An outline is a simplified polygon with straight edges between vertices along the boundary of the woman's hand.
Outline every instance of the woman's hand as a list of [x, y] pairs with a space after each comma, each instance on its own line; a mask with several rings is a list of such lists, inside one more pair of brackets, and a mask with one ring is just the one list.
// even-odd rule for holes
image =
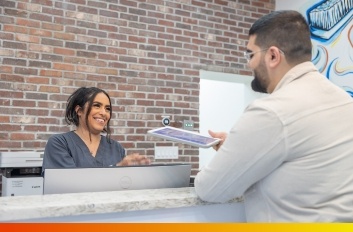
[[117, 166], [127, 166], [142, 165], [146, 165], [150, 164], [150, 160], [145, 156], [144, 155], [140, 155], [137, 153], [134, 153], [127, 155], [122, 161], [117, 164]]
[[208, 130], [208, 133], [214, 138], [218, 138], [222, 140], [217, 144], [212, 147], [217, 151], [220, 147], [221, 147], [225, 140], [227, 136], [227, 133], [225, 132], [214, 132], [210, 130]]

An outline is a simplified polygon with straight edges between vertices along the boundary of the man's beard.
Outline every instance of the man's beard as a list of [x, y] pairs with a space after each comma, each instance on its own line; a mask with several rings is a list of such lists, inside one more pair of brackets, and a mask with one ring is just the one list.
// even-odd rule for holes
[[256, 92], [265, 93], [267, 93], [267, 83], [265, 83], [265, 80], [268, 80], [268, 74], [266, 69], [265, 68], [263, 60], [255, 70], [254, 68], [254, 78], [251, 83], [251, 85], [252, 89]]
[[263, 86], [256, 75], [255, 76], [253, 80], [252, 79], [251, 85], [252, 89], [256, 92], [265, 93], [267, 93], [267, 89]]

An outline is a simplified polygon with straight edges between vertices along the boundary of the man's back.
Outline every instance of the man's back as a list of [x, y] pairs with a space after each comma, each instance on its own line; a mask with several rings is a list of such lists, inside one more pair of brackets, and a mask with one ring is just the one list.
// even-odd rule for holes
[[290, 76], [286, 75], [273, 93], [265, 99], [258, 100], [252, 107], [265, 108], [276, 115], [283, 126], [283, 141], [284, 146], [281, 164], [264, 178], [247, 190], [245, 194], [245, 201], [248, 221], [351, 221], [353, 217], [353, 121], [351, 117], [353, 113], [353, 102], [349, 95], [312, 70], [312, 63], [303, 63], [290, 72]]

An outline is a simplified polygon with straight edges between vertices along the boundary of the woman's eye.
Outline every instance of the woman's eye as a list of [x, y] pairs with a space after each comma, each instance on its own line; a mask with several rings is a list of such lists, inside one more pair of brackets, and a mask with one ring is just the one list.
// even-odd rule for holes
[[111, 108], [106, 108], [106, 112], [107, 111], [111, 112]]

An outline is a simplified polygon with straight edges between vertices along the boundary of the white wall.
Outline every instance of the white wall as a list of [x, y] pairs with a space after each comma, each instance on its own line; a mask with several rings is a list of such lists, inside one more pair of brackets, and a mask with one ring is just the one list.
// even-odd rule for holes
[[[224, 131], [228, 132], [238, 119], [247, 105], [256, 98], [261, 97], [261, 94], [253, 92], [250, 85], [253, 78], [254, 77], [231, 74], [213, 72], [201, 70], [200, 74], [200, 133], [203, 134], [208, 135], [208, 130], [210, 129], [214, 131]], [[216, 153], [214, 149], [210, 148], [206, 149], [200, 148], [199, 152], [200, 156], [199, 165], [200, 169], [210, 161]]]

